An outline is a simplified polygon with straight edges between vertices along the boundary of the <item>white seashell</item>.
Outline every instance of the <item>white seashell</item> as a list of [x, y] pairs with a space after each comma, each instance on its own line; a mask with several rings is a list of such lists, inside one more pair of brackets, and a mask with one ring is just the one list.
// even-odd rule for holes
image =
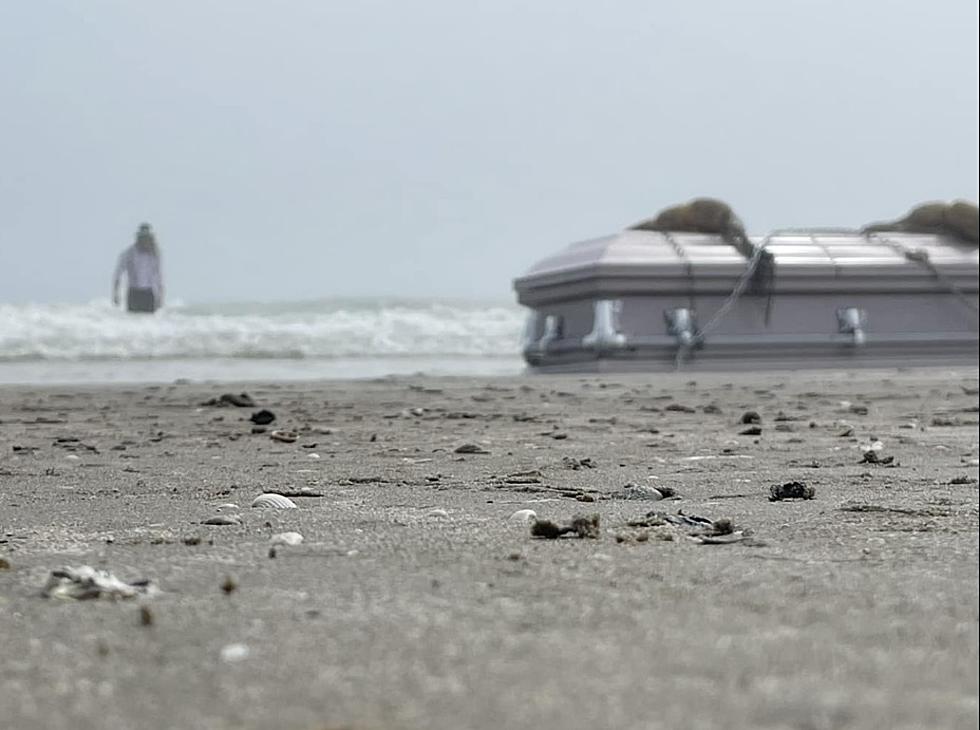
[[270, 542], [274, 545], [296, 546], [301, 544], [304, 539], [301, 533], [295, 532], [285, 532], [271, 535]]
[[430, 517], [444, 519], [449, 517], [449, 514], [447, 510], [439, 508], [435, 508], [428, 511], [427, 515]]
[[76, 461], [80, 459], [81, 458], [77, 455], [73, 454], [69, 454], [65, 456], [65, 460]]
[[260, 495], [253, 500], [250, 507], [259, 508], [291, 509], [298, 507], [291, 499], [278, 494], [266, 493]]
[[240, 661], [248, 657], [250, 653], [249, 647], [244, 644], [237, 643], [227, 645], [222, 648], [220, 654], [221, 660], [228, 663]]
[[128, 599], [140, 595], [151, 596], [158, 592], [155, 584], [147, 580], [136, 581], [131, 583], [122, 581], [110, 572], [85, 565], [76, 568], [66, 567], [51, 572], [47, 583], [42, 590], [42, 595], [46, 597], [81, 600], [97, 598]]
[[319, 454], [317, 453], [312, 453], [308, 454], [307, 458], [313, 460], [317, 460], [321, 458]]
[[236, 510], [240, 509], [238, 505], [234, 503], [223, 503], [216, 506], [217, 511], [229, 510]]
[[537, 519], [537, 515], [535, 511], [531, 509], [522, 509], [516, 511], [510, 516], [509, 521], [524, 524], [529, 524]]

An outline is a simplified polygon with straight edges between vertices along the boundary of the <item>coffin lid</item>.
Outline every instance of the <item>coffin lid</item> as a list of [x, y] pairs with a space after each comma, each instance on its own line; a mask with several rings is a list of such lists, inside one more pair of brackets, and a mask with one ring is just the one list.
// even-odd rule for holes
[[[975, 290], [978, 270], [978, 249], [948, 237], [922, 234], [890, 233], [867, 237], [856, 231], [830, 229], [781, 230], [764, 237], [751, 237], [757, 245], [765, 244], [775, 258], [777, 281], [818, 277], [826, 279], [857, 277], [935, 278], [928, 268], [907, 259], [903, 250], [920, 250], [926, 252], [932, 265], [940, 272]], [[625, 230], [615, 234], [574, 243], [535, 264], [513, 284], [518, 291], [606, 276], [631, 277], [718, 279], [730, 281], [744, 270], [747, 261], [733, 248], [716, 235]]]

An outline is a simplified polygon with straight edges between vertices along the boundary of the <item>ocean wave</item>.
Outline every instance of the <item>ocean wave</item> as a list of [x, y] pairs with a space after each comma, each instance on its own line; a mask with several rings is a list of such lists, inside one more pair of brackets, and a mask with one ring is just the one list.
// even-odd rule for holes
[[130, 315], [101, 300], [79, 305], [58, 304], [0, 305], [0, 362], [43, 360], [96, 360], [237, 358], [262, 359], [429, 357], [511, 357], [518, 353], [523, 314], [519, 307], [503, 304], [405, 300], [370, 300], [366, 299], [284, 303], [251, 303], [208, 305], [182, 305], [166, 308], [152, 316]]

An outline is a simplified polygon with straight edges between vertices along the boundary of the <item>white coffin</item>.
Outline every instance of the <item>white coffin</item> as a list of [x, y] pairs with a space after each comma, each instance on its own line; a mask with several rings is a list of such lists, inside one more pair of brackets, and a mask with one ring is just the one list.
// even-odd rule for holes
[[746, 259], [717, 236], [628, 230], [617, 234], [577, 243], [541, 261], [513, 283], [520, 303], [531, 309], [524, 341], [524, 357], [533, 368], [548, 371], [707, 369], [976, 364], [978, 352], [978, 249], [946, 237], [899, 233], [866, 237], [851, 231], [817, 230], [779, 232], [752, 241], [774, 255], [775, 275], [768, 296], [752, 289], [729, 301], [747, 266]]

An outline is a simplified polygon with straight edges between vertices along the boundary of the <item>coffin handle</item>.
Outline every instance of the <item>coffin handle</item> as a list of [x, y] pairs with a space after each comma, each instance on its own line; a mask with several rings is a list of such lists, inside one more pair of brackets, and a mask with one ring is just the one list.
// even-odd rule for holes
[[664, 317], [667, 324], [667, 332], [677, 339], [679, 347], [686, 349], [691, 347], [695, 344], [696, 330], [696, 320], [694, 310], [687, 308], [676, 308], [664, 311]]
[[838, 328], [838, 332], [842, 334], [849, 334], [851, 337], [851, 344], [856, 347], [860, 347], [864, 345], [866, 341], [865, 329], [867, 320], [866, 312], [862, 309], [855, 307], [845, 307], [837, 310]]
[[594, 305], [594, 316], [592, 330], [582, 338], [583, 347], [600, 353], [621, 349], [627, 345], [627, 337], [619, 331], [618, 319], [622, 306], [621, 300], [595, 300]]

